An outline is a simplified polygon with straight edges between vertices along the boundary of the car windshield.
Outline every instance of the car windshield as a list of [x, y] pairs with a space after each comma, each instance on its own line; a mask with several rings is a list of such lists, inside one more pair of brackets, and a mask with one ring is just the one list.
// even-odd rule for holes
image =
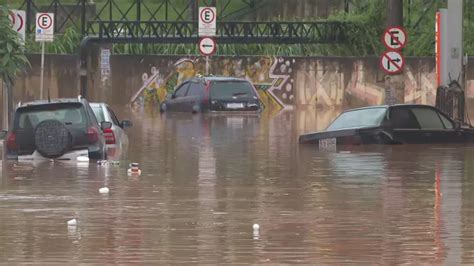
[[225, 99], [233, 99], [244, 96], [255, 96], [255, 93], [250, 83], [246, 81], [213, 81], [211, 86], [211, 90], [210, 95], [212, 100]]
[[67, 125], [85, 126], [87, 122], [82, 104], [78, 103], [59, 103], [55, 104], [50, 104], [31, 106], [23, 107], [18, 109], [15, 121], [15, 126], [22, 129], [29, 128], [34, 128], [41, 122], [47, 120], [57, 120]]
[[92, 108], [95, 115], [97, 119], [98, 123], [105, 121], [105, 117], [104, 115], [103, 108], [99, 105], [91, 105]]
[[386, 114], [387, 108], [381, 107], [379, 108], [372, 108], [349, 111], [343, 113], [333, 121], [327, 129], [328, 130], [336, 130], [354, 128], [361, 128], [366, 127], [379, 126], [383, 120]]

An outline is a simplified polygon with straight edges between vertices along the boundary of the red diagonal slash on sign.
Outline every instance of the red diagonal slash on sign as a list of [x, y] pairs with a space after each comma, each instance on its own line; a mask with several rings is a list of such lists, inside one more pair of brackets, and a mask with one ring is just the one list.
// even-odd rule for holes
[[[381, 67], [387, 74], [392, 75], [402, 72], [405, 62], [402, 55], [398, 52], [394, 51], [387, 51], [382, 54], [382, 55], [379, 62]], [[393, 68], [391, 65], [389, 64], [393, 64]]]
[[397, 69], [396, 71], [401, 71], [402, 67], [401, 63], [399, 66], [398, 62], [402, 61], [401, 60], [400, 58], [394, 59], [390, 58], [387, 53], [383, 55], [385, 56], [383, 57], [387, 58], [388, 61], [394, 65]]

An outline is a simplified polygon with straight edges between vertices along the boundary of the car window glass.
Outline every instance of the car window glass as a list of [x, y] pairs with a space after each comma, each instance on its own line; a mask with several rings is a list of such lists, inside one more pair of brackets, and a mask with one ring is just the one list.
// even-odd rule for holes
[[364, 109], [349, 111], [343, 113], [335, 119], [327, 129], [328, 130], [336, 130], [354, 128], [358, 128], [375, 126], [379, 126], [383, 120], [385, 116], [386, 112], [386, 108], [367, 108], [369, 109]]
[[444, 126], [440, 118], [435, 110], [428, 108], [412, 108], [412, 111], [418, 121], [422, 129], [444, 129]]
[[92, 106], [93, 111], [97, 119], [98, 123], [100, 123], [104, 121], [105, 121], [105, 119], [102, 107], [100, 106]]
[[94, 124], [98, 124], [99, 122], [97, 120], [96, 116], [95, 116], [93, 111], [90, 105], [87, 101], [84, 101], [84, 106], [86, 110], [87, 115], [90, 119], [90, 123]]
[[84, 126], [87, 124], [87, 120], [84, 108], [80, 105], [55, 105], [53, 106], [49, 106], [46, 108], [42, 108], [38, 106], [33, 108], [25, 108], [18, 111], [18, 118], [16, 124], [17, 127], [22, 129], [29, 128], [34, 128], [43, 121], [48, 120], [57, 120], [67, 125]]
[[118, 125], [119, 125], [119, 121], [116, 116], [114, 112], [109, 108], [107, 106], [107, 109], [111, 117], [113, 124]]
[[189, 89], [187, 95], [188, 96], [200, 96], [201, 94], [201, 87], [199, 83], [191, 83], [189, 87]]
[[189, 83], [186, 83], [184, 84], [177, 89], [175, 93], [175, 97], [183, 97], [185, 96], [187, 92], [189, 87]]
[[453, 129], [454, 127], [453, 123], [444, 115], [440, 113], [437, 114], [439, 114], [444, 125], [446, 129]]
[[252, 97], [257, 96], [251, 84], [247, 81], [212, 81], [211, 84], [211, 90], [210, 95], [211, 99], [216, 100], [234, 99], [240, 97], [247, 97], [251, 96]]
[[390, 121], [393, 128], [404, 129], [419, 129], [419, 125], [415, 117], [412, 113], [410, 109], [406, 108], [393, 108], [390, 113]]

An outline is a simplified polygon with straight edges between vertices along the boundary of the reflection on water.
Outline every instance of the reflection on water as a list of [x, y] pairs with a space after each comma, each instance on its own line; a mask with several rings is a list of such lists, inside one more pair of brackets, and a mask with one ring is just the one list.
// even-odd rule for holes
[[[383, 264], [406, 263], [447, 264], [474, 263], [474, 217], [473, 146], [381, 146], [363, 147], [341, 152], [319, 152], [312, 146], [297, 145], [297, 134], [324, 128], [339, 111], [311, 111], [283, 112], [275, 116], [224, 116], [146, 113], [124, 110], [119, 116], [134, 120], [134, 127], [129, 130], [130, 137], [129, 158], [117, 166], [101, 166], [68, 162], [4, 163], [0, 183], [0, 258], [2, 262], [71, 263], [194, 263], [211, 264], [234, 263], [340, 263]], [[129, 161], [141, 162], [142, 177], [127, 177], [126, 170]], [[102, 195], [97, 191], [104, 186], [110, 187], [109, 195]], [[77, 218], [77, 226], [67, 226], [67, 220]], [[252, 226], [256, 223], [261, 226], [256, 236]]]

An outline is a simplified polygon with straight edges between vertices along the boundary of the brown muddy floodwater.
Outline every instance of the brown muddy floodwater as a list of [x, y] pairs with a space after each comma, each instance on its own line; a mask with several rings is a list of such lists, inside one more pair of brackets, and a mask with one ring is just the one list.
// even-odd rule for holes
[[[118, 110], [122, 117], [132, 118], [135, 125], [129, 131], [131, 145], [128, 160], [117, 166], [100, 167], [93, 163], [4, 163], [0, 180], [0, 261], [5, 264], [26, 263], [88, 263], [217, 264], [232, 263], [269, 264], [282, 263], [337, 264], [349, 262], [361, 264], [447, 264], [474, 263], [474, 146], [376, 146], [341, 152], [321, 152], [310, 146], [298, 146], [296, 137], [300, 133], [324, 127], [337, 112], [324, 113], [288, 111], [275, 115], [264, 114], [260, 117], [193, 115], [189, 114], [175, 115], [126, 110]], [[129, 161], [141, 162], [142, 177], [128, 177], [126, 171]], [[105, 185], [111, 192], [105, 197], [97, 191]], [[67, 220], [77, 218], [77, 226], [67, 226]], [[253, 224], [260, 224], [260, 229], [254, 233]]]

